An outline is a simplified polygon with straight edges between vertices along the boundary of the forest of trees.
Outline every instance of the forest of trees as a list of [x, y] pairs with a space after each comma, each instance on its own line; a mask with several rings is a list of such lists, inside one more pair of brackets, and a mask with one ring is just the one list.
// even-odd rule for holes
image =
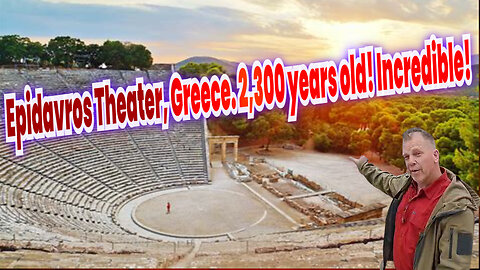
[[104, 63], [107, 68], [116, 69], [146, 69], [151, 67], [153, 60], [151, 53], [144, 45], [125, 42], [107, 40], [102, 45], [94, 44], [86, 44], [80, 39], [67, 36], [61, 36], [53, 38], [46, 45], [39, 42], [32, 42], [29, 38], [16, 35], [5, 35], [0, 37], [0, 65], [35, 65], [45, 67], [50, 66], [72, 68], [97, 68]]
[[436, 140], [437, 147], [440, 152], [440, 164], [454, 172], [478, 191], [479, 161], [479, 102], [478, 98], [451, 96], [423, 95], [414, 95], [406, 97], [380, 98], [366, 101], [346, 102], [338, 102], [334, 104], [303, 107], [299, 112], [298, 121], [294, 123], [287, 123], [284, 111], [276, 110], [261, 113], [251, 120], [247, 120], [245, 115], [240, 115], [233, 117], [221, 117], [217, 119], [209, 119], [209, 125], [212, 131], [218, 133], [240, 135], [243, 140], [255, 139], [267, 144], [288, 141], [302, 145], [309, 139], [313, 139], [317, 151], [339, 153], [351, 155], [360, 155], [370, 151], [378, 153], [382, 159], [388, 163], [404, 169], [405, 165], [402, 156], [402, 133], [410, 127], [420, 127], [431, 133]]
[[[440, 164], [452, 171], [469, 184], [478, 192], [479, 162], [479, 109], [478, 86], [475, 86], [476, 97], [425, 94], [345, 102], [340, 101], [334, 104], [300, 107], [297, 122], [288, 123], [285, 111], [278, 109], [260, 112], [254, 119], [248, 120], [244, 114], [240, 115], [208, 119], [209, 130], [215, 135], [240, 135], [241, 143], [247, 141], [256, 144], [263, 144], [268, 151], [270, 144], [288, 141], [301, 145], [313, 139], [315, 149], [321, 152], [328, 152], [352, 155], [361, 155], [369, 151], [376, 153], [387, 163], [405, 170], [405, 165], [402, 155], [402, 133], [411, 127], [420, 127], [433, 135], [436, 140], [436, 146], [440, 153]], [[208, 76], [225, 70], [215, 63], [206, 64], [189, 63], [178, 70], [182, 75], [194, 77]]]

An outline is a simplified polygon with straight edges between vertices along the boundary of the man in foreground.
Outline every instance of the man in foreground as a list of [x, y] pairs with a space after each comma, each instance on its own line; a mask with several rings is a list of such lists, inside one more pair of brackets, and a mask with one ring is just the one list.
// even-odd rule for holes
[[469, 269], [472, 251], [474, 223], [474, 213], [478, 208], [480, 198], [470, 187], [449, 170], [439, 166], [439, 152], [436, 148], [434, 138], [427, 132], [419, 128], [413, 128], [406, 131], [403, 135], [403, 155], [408, 173], [398, 176], [382, 171], [368, 162], [367, 158], [363, 156], [358, 159], [351, 158], [356, 164], [359, 170], [371, 184], [393, 198], [387, 215], [381, 269], [385, 268], [386, 262], [393, 259], [396, 269], [400, 270], [409, 269]]

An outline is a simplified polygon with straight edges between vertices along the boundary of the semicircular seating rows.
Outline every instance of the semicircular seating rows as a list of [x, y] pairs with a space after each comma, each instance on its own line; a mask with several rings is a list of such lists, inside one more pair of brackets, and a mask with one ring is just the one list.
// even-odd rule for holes
[[171, 120], [169, 130], [162, 130], [160, 125], [112, 131], [75, 134], [65, 137], [44, 139], [24, 142], [24, 155], [16, 158], [13, 143], [5, 143], [5, 122], [3, 94], [15, 92], [18, 99], [23, 97], [23, 89], [26, 83], [33, 88], [42, 86], [44, 96], [62, 93], [90, 91], [92, 82], [110, 78], [113, 87], [135, 84], [135, 77], [144, 77], [145, 83], [149, 82], [168, 81], [171, 72], [158, 71], [70, 70], [65, 69], [39, 70], [0, 69], [0, 110], [2, 111], [0, 125], [0, 218], [0, 231], [4, 234], [29, 231], [33, 232], [42, 228], [64, 237], [75, 236], [81, 233], [105, 234], [122, 237], [130, 235], [116, 223], [115, 214], [121, 204], [130, 198], [147, 192], [172, 188], [193, 184], [203, 184], [208, 183], [207, 163], [204, 120], [176, 123]]

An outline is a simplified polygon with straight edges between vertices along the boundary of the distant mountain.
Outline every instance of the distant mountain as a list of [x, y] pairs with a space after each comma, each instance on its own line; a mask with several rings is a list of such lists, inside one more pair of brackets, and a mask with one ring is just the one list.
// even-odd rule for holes
[[197, 64], [204, 63], [216, 63], [223, 66], [227, 72], [228, 75], [235, 75], [237, 70], [237, 67], [238, 63], [236, 62], [229, 61], [206, 56], [195, 56], [186, 59], [175, 64], [175, 70], [177, 70], [188, 63], [192, 62]]

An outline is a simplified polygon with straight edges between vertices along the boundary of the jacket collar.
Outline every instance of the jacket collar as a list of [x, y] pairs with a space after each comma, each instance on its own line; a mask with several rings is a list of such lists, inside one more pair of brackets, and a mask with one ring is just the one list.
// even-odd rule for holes
[[465, 183], [452, 172], [445, 168], [441, 167], [442, 171], [446, 172], [448, 177], [451, 181], [451, 182], [442, 195], [436, 205], [427, 223], [425, 230], [427, 229], [434, 219], [464, 211], [468, 209], [472, 209], [472, 211], [476, 211], [478, 208], [480, 200], [479, 196], [473, 190], [469, 185]]
[[[452, 172], [444, 167], [440, 167], [442, 173], [446, 173], [451, 182], [447, 188], [437, 204], [437, 206], [441, 203], [447, 206], [453, 207], [461, 205], [467, 206], [474, 211], [478, 210], [480, 206], [480, 198], [476, 192], [467, 184], [458, 177]], [[404, 187], [397, 193], [395, 197], [402, 194], [414, 180], [410, 174], [406, 173], [405, 175], [408, 179], [405, 183]]]
[[423, 192], [428, 199], [431, 200], [435, 199], [441, 196], [440, 189], [441, 189], [447, 185], [449, 185], [451, 181], [448, 177], [446, 172], [442, 167], [441, 170], [442, 175], [428, 186], [424, 188], [419, 191], [418, 188], [418, 184], [413, 179], [410, 184], [414, 187], [417, 192]]

